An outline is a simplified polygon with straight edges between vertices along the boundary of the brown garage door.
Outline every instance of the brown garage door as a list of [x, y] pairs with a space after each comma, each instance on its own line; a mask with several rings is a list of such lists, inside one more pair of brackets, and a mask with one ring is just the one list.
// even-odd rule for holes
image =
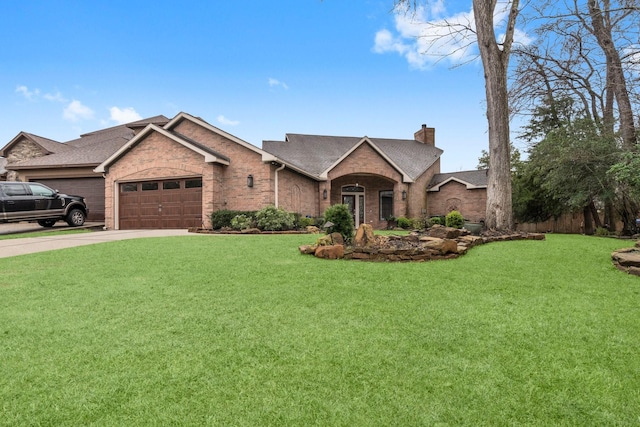
[[148, 181], [120, 184], [119, 195], [119, 229], [176, 229], [194, 227], [200, 227], [202, 223], [202, 178], [190, 178], [158, 181]]
[[104, 221], [105, 217], [105, 180], [101, 177], [95, 178], [67, 178], [45, 179], [40, 179], [34, 180], [57, 190], [61, 193], [72, 195], [78, 195], [84, 197], [89, 210], [89, 214], [87, 220], [92, 221]]

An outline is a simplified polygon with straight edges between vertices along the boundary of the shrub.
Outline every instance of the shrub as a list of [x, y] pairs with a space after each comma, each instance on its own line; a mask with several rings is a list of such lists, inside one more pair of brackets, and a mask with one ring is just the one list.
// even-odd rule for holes
[[314, 219], [313, 218], [305, 217], [300, 217], [298, 221], [298, 224], [299, 228], [303, 229], [309, 226], [315, 225]]
[[403, 229], [407, 229], [412, 228], [413, 223], [412, 222], [411, 220], [405, 217], [399, 217], [397, 220], [397, 226]]
[[595, 231], [595, 235], [601, 237], [606, 237], [610, 235], [611, 234], [608, 229], [607, 229], [603, 227], [597, 227]]
[[214, 212], [210, 216], [211, 223], [213, 229], [220, 229], [226, 227], [231, 227], [233, 218], [237, 216], [242, 214], [247, 215], [253, 217], [253, 212], [238, 211], [230, 210], [219, 210]]
[[448, 227], [457, 228], [459, 229], [463, 227], [464, 223], [464, 217], [458, 211], [454, 210], [453, 210], [446, 215], [445, 220], [445, 225]]
[[417, 217], [419, 218], [411, 218], [411, 228], [418, 230], [421, 230], [427, 228], [428, 224], [428, 220], [427, 219], [422, 217]]
[[231, 227], [236, 230], [243, 230], [248, 229], [254, 227], [254, 221], [252, 217], [244, 214], [241, 214], [234, 217], [231, 222]]
[[287, 212], [281, 208], [277, 208], [273, 205], [269, 205], [256, 213], [257, 227], [262, 230], [269, 231], [291, 230], [294, 226], [294, 214]]
[[341, 234], [346, 244], [352, 241], [354, 234], [354, 224], [352, 215], [349, 206], [345, 204], [337, 204], [331, 206], [325, 210], [324, 215], [325, 221], [330, 222], [334, 225], [326, 229], [327, 234], [337, 232]]
[[443, 223], [442, 218], [438, 216], [437, 216], [429, 219], [430, 226], [431, 225], [442, 225]]

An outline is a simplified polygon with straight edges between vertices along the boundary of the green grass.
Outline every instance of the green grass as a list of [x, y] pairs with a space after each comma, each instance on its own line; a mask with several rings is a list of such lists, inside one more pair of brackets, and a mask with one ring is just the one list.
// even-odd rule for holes
[[50, 236], [70, 234], [75, 234], [91, 232], [91, 230], [87, 229], [65, 229], [67, 230], [54, 231], [56, 230], [46, 231], [40, 231], [30, 232], [24, 233], [24, 232], [13, 234], [0, 235], [0, 240], [15, 239], [23, 238], [28, 237], [35, 237]]
[[640, 421], [640, 279], [615, 270], [610, 261], [610, 251], [632, 243], [616, 240], [551, 234], [547, 240], [496, 243], [478, 247], [457, 260], [422, 263], [372, 263], [322, 260], [297, 253], [297, 246], [315, 240], [306, 234], [275, 236], [196, 236], [120, 241], [0, 260], [0, 425], [39, 425], [48, 426], [107, 425], [363, 426], [466, 425], [637, 425]]

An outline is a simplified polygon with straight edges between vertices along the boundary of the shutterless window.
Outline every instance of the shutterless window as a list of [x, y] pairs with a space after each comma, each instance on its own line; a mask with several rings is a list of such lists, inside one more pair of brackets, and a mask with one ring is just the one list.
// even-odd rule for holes
[[41, 185], [35, 184], [28, 184], [30, 188], [33, 195], [35, 196], [52, 197], [54, 194], [53, 190], [50, 189]]
[[121, 187], [121, 192], [134, 192], [138, 191], [138, 184], [136, 183], [130, 183], [126, 184], [122, 184]]
[[387, 190], [385, 191], [380, 191], [380, 219], [383, 220], [393, 215], [393, 190]]
[[164, 182], [163, 183], [163, 190], [167, 190], [178, 189], [180, 188], [180, 181], [166, 181]]
[[146, 183], [142, 183], [142, 191], [149, 191], [158, 190], [158, 186], [159, 187], [157, 182], [144, 182]]
[[186, 180], [185, 183], [185, 188], [201, 188], [202, 186], [202, 179], [193, 179], [191, 180]]
[[7, 196], [23, 196], [27, 195], [27, 191], [23, 184], [6, 184], [4, 187], [4, 191]]

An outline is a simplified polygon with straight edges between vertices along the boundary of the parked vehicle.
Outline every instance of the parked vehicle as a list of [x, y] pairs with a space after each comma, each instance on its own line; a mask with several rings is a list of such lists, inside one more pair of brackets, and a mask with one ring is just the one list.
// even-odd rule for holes
[[7, 182], [0, 182], [0, 222], [37, 221], [42, 227], [51, 227], [59, 220], [64, 220], [71, 226], [80, 226], [84, 224], [88, 211], [83, 197], [62, 194], [42, 184], [34, 182]]

